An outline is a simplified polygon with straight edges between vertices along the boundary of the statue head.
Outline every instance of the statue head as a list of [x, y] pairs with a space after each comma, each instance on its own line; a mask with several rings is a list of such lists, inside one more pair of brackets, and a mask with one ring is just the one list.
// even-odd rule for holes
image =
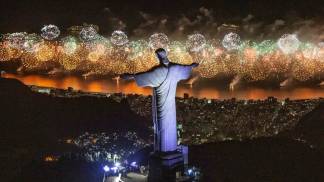
[[165, 49], [161, 48], [158, 48], [155, 52], [156, 55], [160, 62], [160, 64], [164, 64], [166, 66], [168, 65], [170, 61], [169, 61], [167, 57], [167, 53]]

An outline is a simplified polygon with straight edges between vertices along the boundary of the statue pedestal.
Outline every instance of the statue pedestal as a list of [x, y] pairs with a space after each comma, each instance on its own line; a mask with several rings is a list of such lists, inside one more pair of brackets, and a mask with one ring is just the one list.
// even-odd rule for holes
[[184, 162], [183, 155], [181, 152], [175, 151], [176, 152], [160, 153], [154, 153], [150, 156], [149, 165], [149, 170], [148, 181], [151, 182], [166, 182], [166, 181], [170, 182], [175, 181], [177, 176], [183, 173], [184, 169]]

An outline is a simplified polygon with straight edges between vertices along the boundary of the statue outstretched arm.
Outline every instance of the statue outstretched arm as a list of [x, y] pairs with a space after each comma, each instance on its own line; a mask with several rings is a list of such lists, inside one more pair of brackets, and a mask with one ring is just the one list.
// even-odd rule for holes
[[192, 68], [194, 68], [198, 66], [200, 64], [196, 63], [191, 63], [193, 64], [187, 65], [175, 64], [176, 68], [177, 66], [178, 79], [180, 80], [184, 80], [189, 78], [191, 74]]
[[155, 87], [161, 84], [161, 82], [163, 82], [166, 76], [167, 71], [168, 70], [162, 67], [156, 67], [148, 71], [134, 74], [130, 74], [126, 73], [127, 74], [122, 74], [121, 77], [122, 79], [129, 80], [134, 79], [136, 82], [138, 86], [144, 87], [148, 86], [151, 87]]
[[145, 75], [148, 75], [150, 71], [146, 71], [148, 72], [144, 72], [136, 73], [137, 74], [133, 73], [133, 74], [129, 73], [125, 73], [120, 75], [120, 79], [121, 78], [125, 80], [131, 80], [136, 78], [137, 77], [145, 77]]

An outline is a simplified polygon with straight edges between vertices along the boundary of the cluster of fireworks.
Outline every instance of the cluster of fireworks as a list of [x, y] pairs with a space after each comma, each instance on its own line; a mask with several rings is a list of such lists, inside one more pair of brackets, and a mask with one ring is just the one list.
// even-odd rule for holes
[[237, 33], [231, 32], [218, 39], [206, 39], [204, 35], [198, 33], [187, 36], [187, 40], [175, 41], [170, 41], [167, 35], [163, 33], [156, 33], [152, 35], [146, 40], [142, 39], [130, 40], [125, 32], [118, 30], [114, 31], [109, 37], [105, 37], [99, 34], [95, 26], [84, 26], [78, 31], [65, 36], [60, 35], [60, 31], [58, 27], [54, 25], [47, 25], [42, 28], [40, 35], [36, 34], [29, 34], [24, 32], [7, 34], [2, 35], [2, 40], [0, 43], [0, 61], [8, 61], [21, 60], [21, 66], [20, 70], [26, 71], [45, 70], [50, 71], [54, 69], [99, 75], [143, 72], [158, 64], [153, 51], [158, 48], [164, 48], [168, 50], [170, 61], [182, 64], [190, 64], [197, 61], [200, 65], [194, 70], [202, 77], [211, 78], [220, 75], [228, 75], [243, 78], [249, 81], [257, 81], [283, 77], [289, 77], [297, 80], [304, 81], [312, 79], [320, 79], [320, 76], [324, 74], [324, 43], [320, 43], [303, 42], [299, 40], [296, 34], [287, 34], [283, 35], [277, 40], [265, 40], [258, 42], [250, 40], [242, 40]]

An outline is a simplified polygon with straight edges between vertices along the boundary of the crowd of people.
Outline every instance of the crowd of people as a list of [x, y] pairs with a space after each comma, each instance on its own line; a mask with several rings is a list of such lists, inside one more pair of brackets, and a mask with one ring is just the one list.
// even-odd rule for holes
[[123, 133], [108, 133], [110, 134], [104, 132], [100, 133], [90, 133], [86, 132], [78, 137], [73, 139], [69, 139], [65, 140], [66, 143], [73, 145], [80, 149], [77, 156], [90, 162], [108, 162], [112, 163], [121, 162], [125, 162], [129, 156], [148, 145], [148, 142], [139, 137], [135, 132], [129, 132]]

